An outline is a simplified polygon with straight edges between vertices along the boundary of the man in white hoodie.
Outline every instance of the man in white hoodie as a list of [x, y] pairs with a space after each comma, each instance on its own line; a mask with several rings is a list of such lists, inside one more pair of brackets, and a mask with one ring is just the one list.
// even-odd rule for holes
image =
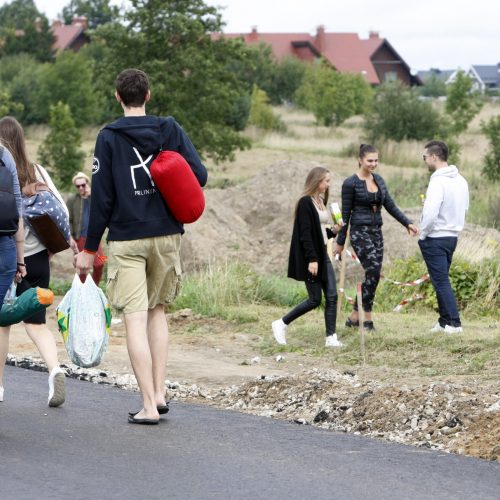
[[449, 279], [449, 272], [459, 233], [464, 227], [465, 217], [469, 204], [468, 182], [460, 175], [456, 166], [448, 164], [448, 146], [442, 141], [432, 141], [426, 144], [423, 159], [432, 175], [428, 186], [421, 219], [419, 245], [437, 296], [439, 315], [439, 320], [431, 330], [433, 332], [443, 331], [448, 334], [459, 333], [463, 331], [456, 301]]

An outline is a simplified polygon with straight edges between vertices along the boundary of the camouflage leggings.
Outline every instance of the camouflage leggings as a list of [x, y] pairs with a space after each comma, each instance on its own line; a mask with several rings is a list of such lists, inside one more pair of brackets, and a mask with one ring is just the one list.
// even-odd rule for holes
[[[364, 311], [371, 312], [374, 300], [375, 293], [380, 279], [383, 257], [383, 238], [382, 231], [380, 226], [356, 226], [351, 228], [350, 234], [351, 244], [365, 271], [365, 279], [362, 285], [362, 298]], [[353, 309], [358, 311], [357, 299]]]

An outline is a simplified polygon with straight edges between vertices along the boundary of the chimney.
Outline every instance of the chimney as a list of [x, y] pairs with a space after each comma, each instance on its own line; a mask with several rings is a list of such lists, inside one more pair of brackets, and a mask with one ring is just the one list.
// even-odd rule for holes
[[377, 31], [369, 31], [369, 39], [378, 39], [379, 37], [379, 32]]
[[257, 26], [252, 26], [251, 33], [249, 34], [248, 41], [252, 42], [253, 40], [254, 42], [258, 41], [258, 37]]
[[88, 21], [86, 17], [84, 16], [74, 16], [72, 20], [72, 25], [81, 25], [84, 30], [86, 30], [88, 27]]
[[323, 52], [325, 48], [325, 26], [320, 24], [317, 28], [316, 39], [316, 46], [320, 53], [324, 53]]
[[62, 21], [58, 19], [59, 20], [54, 20], [52, 23], [52, 28], [56, 28], [62, 26]]

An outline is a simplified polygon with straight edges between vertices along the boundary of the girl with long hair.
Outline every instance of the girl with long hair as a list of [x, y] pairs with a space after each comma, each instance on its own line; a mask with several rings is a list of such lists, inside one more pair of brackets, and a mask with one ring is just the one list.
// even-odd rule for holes
[[327, 252], [328, 237], [333, 237], [340, 229], [340, 225], [332, 225], [332, 219], [327, 207], [331, 175], [328, 169], [321, 167], [314, 167], [307, 176], [302, 196], [297, 202], [295, 210], [295, 217], [289, 256], [288, 277], [305, 282], [308, 298], [299, 304], [284, 316], [272, 323], [272, 329], [275, 340], [280, 344], [286, 344], [286, 334], [288, 325], [294, 320], [317, 307], [321, 304], [323, 292], [325, 298], [325, 309], [324, 313], [326, 332], [326, 347], [342, 347], [341, 342], [337, 339], [336, 326], [337, 292], [335, 275], [331, 260]]
[[[59, 365], [57, 349], [55, 339], [51, 331], [46, 327], [46, 311], [44, 310], [24, 320], [25, 329], [28, 335], [35, 344], [49, 371], [49, 390], [48, 405], [52, 407], [60, 406], [65, 401], [65, 374]], [[28, 159], [23, 129], [16, 119], [12, 117], [5, 117], [0, 120], [0, 140], [10, 152], [15, 161], [22, 195], [25, 196], [23, 190], [28, 184], [39, 181], [47, 184], [51, 190], [61, 202], [63, 207], [67, 207], [47, 172], [42, 166], [34, 164]], [[24, 261], [26, 268], [26, 278], [17, 285], [17, 296], [28, 288], [38, 286], [44, 288], [49, 288], [50, 277], [49, 252], [26, 223], [24, 227]], [[8, 351], [10, 327], [1, 327], [0, 332], [0, 386], [2, 386], [3, 374]]]

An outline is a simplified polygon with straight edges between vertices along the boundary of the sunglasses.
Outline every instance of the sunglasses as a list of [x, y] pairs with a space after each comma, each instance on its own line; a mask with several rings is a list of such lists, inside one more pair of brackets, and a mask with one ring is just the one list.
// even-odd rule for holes
[[83, 184], [75, 184], [76, 189], [77, 188], [81, 188], [86, 186], [87, 184], [85, 183]]

